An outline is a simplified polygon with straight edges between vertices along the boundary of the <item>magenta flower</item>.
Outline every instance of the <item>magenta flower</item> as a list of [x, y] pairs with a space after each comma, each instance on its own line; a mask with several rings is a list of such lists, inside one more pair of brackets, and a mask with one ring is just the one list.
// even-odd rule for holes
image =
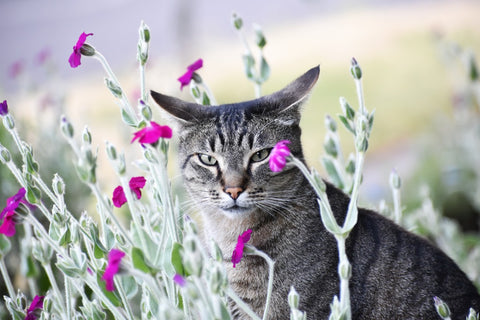
[[178, 80], [181, 84], [181, 88], [179, 89], [183, 90], [183, 87], [189, 84], [192, 78], [195, 71], [199, 69], [203, 66], [203, 60], [201, 59], [199, 59], [187, 67], [187, 70], [185, 74], [178, 78]]
[[[140, 176], [138, 177], [132, 177], [129, 182], [129, 186], [131, 190], [136, 194], [137, 199], [141, 199], [141, 188], [145, 187], [146, 180], [144, 177]], [[119, 186], [114, 189], [112, 200], [115, 206], [119, 208], [125, 203], [127, 202], [127, 200], [122, 186]]]
[[82, 64], [81, 63], [81, 54], [80, 50], [82, 46], [83, 46], [85, 42], [87, 37], [93, 35], [93, 33], [86, 34], [84, 31], [79, 37], [79, 38], [76, 44], [73, 48], [73, 51], [69, 58], [70, 67], [75, 68]]
[[16, 232], [15, 226], [16, 224], [15, 211], [8, 211], [4, 216], [3, 222], [0, 226], [0, 234], [4, 234], [5, 236], [10, 237], [14, 236]]
[[43, 296], [37, 296], [39, 295], [35, 296], [27, 311], [26, 315], [25, 320], [35, 320], [39, 318], [43, 308], [43, 301], [45, 297]]
[[173, 278], [174, 281], [177, 285], [181, 287], [185, 287], [186, 283], [186, 281], [184, 277], [179, 274], [175, 274]]
[[117, 186], [114, 190], [112, 199], [114, 206], [118, 208], [122, 207], [123, 204], [127, 202], [126, 195], [125, 197], [124, 191], [122, 186]]
[[131, 141], [132, 144], [136, 139], [142, 144], [146, 143], [150, 144], [155, 143], [161, 138], [172, 138], [172, 131], [170, 127], [166, 126], [162, 126], [153, 121], [151, 121], [149, 126], [145, 127], [142, 129], [134, 133], [134, 137]]
[[125, 253], [121, 251], [116, 249], [112, 249], [109, 253], [107, 266], [103, 275], [101, 279], [106, 282], [106, 290], [109, 291], [113, 291], [114, 289], [114, 281], [113, 279], [115, 275], [119, 272], [121, 260], [125, 255]]
[[6, 100], [5, 100], [1, 103], [0, 104], [0, 115], [3, 116], [7, 115], [8, 113], [8, 105]]
[[26, 193], [26, 191], [23, 187], [19, 189], [19, 190], [15, 195], [7, 199], [6, 203], [7, 203], [6, 207], [4, 208], [0, 214], [0, 219], [2, 219], [4, 215], [8, 212], [14, 211], [17, 209], [20, 202], [25, 202], [24, 197]]
[[237, 263], [238, 264], [241, 260], [243, 255], [244, 246], [250, 239], [250, 238], [252, 231], [253, 230], [249, 229], [239, 235], [236, 246], [234, 250], [232, 255], [232, 259], [233, 267], [235, 268]]
[[143, 188], [145, 186], [146, 180], [143, 176], [138, 176], [140, 177], [132, 177], [129, 182], [129, 186], [132, 191], [136, 194], [138, 200], [139, 199], [141, 198], [141, 188]]
[[291, 142], [287, 140], [282, 140], [277, 143], [272, 150], [270, 155], [269, 162], [270, 169], [274, 172], [279, 172], [285, 167], [286, 163], [286, 157], [290, 155], [290, 151], [287, 145]]

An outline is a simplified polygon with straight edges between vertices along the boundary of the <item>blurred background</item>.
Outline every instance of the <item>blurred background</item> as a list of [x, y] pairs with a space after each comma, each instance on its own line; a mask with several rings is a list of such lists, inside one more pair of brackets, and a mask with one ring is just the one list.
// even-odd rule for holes
[[[87, 41], [106, 57], [134, 105], [140, 94], [136, 56], [139, 24], [142, 20], [150, 27], [151, 37], [150, 57], [147, 66], [147, 88], [189, 100], [188, 90], [180, 91], [177, 79], [193, 61], [202, 57], [205, 65], [199, 72], [221, 104], [254, 98], [253, 86], [243, 74], [243, 46], [231, 23], [233, 11], [243, 18], [247, 40], [254, 41], [253, 23], [262, 26], [267, 41], [264, 52], [271, 68], [270, 78], [263, 87], [264, 95], [276, 91], [313, 66], [321, 64], [321, 77], [304, 112], [302, 123], [305, 151], [309, 164], [322, 170], [320, 159], [323, 152], [325, 114], [335, 116], [341, 112], [338, 100], [343, 95], [356, 109], [357, 101], [354, 82], [349, 72], [350, 60], [354, 56], [361, 64], [367, 109], [375, 110], [375, 123], [367, 156], [362, 195], [365, 203], [376, 205], [381, 198], [389, 200], [388, 176], [394, 167], [403, 180], [404, 206], [416, 206], [423, 186], [428, 186], [436, 208], [442, 210], [451, 204], [445, 200], [453, 198], [455, 212], [471, 210], [472, 221], [465, 226], [478, 226], [480, 149], [478, 125], [479, 102], [472, 97], [472, 88], [470, 60], [480, 54], [480, 1], [453, 1], [344, 0], [225, 1], [215, 0], [138, 1], [130, 0], [78, 1], [0, 0], [0, 7], [0, 101], [6, 99], [23, 138], [34, 143], [35, 153], [47, 181], [57, 171], [68, 181], [67, 190], [70, 194], [72, 211], [80, 212], [89, 205], [83, 188], [74, 171], [72, 156], [61, 135], [58, 126], [60, 114], [65, 114], [76, 128], [77, 137], [85, 125], [89, 127], [99, 151], [99, 180], [106, 193], [111, 194], [117, 182], [105, 156], [104, 147], [107, 140], [122, 148], [135, 159], [138, 150], [128, 144], [132, 132], [122, 122], [114, 99], [104, 85], [104, 72], [97, 61], [83, 57], [81, 67], [70, 69], [68, 58], [81, 32], [94, 33]], [[0, 166], [0, 200], [19, 190], [9, 172]], [[346, 157], [353, 148], [351, 136], [340, 134]], [[5, 129], [0, 127], [0, 142], [9, 145]], [[171, 163], [173, 176], [177, 177], [175, 164]]]

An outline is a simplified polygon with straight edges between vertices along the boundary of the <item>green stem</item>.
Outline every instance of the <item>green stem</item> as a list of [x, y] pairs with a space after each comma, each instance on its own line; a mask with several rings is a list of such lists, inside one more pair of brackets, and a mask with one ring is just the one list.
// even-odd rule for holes
[[275, 263], [268, 255], [252, 246], [247, 245], [249, 248], [253, 250], [253, 255], [256, 255], [261, 257], [267, 262], [269, 269], [269, 273], [267, 289], [267, 294], [264, 311], [262, 320], [266, 320], [267, 319], [273, 288], [274, 269], [274, 265]]
[[114, 278], [114, 282], [117, 289], [120, 295], [122, 301], [127, 313], [129, 319], [131, 320], [135, 319], [127, 298], [125, 291], [121, 283], [118, 279], [119, 278]]
[[394, 209], [394, 214], [395, 222], [398, 224], [400, 224], [402, 215], [401, 204], [401, 194], [400, 189], [394, 188], [392, 188], [392, 193]]
[[65, 275], [64, 279], [65, 293], [66, 311], [67, 315], [67, 319], [72, 319], [72, 310], [73, 312], [71, 301], [71, 295], [70, 280]]
[[249, 316], [254, 320], [261, 320], [259, 316], [253, 312], [247, 304], [246, 304], [229, 286], [226, 291], [227, 296], [233, 301]]
[[14, 288], [10, 278], [4, 261], [3, 256], [0, 259], [0, 270], [2, 274], [4, 280], [4, 284], [6, 285], [9, 296], [13, 299], [15, 299], [16, 296]]
[[93, 276], [90, 276], [85, 280], [87, 284], [91, 289], [97, 296], [106, 306], [112, 313], [114, 317], [115, 320], [126, 320], [125, 316], [119, 311], [117, 307], [113, 305], [109, 298], [105, 296], [105, 295], [99, 287], [96, 281], [96, 279], [93, 279]]
[[340, 285], [340, 302], [342, 313], [346, 318], [346, 320], [350, 320], [351, 318], [350, 296], [349, 287], [349, 276], [345, 276], [340, 270], [340, 266], [351, 267], [346, 253], [345, 243], [348, 236], [340, 235], [342, 236], [335, 236], [337, 242], [339, 255], [339, 268], [338, 273], [339, 271]]
[[[61, 308], [63, 309], [64, 305], [65, 306], [61, 296], [63, 296], [58, 286], [52, 270], [51, 265], [47, 263], [48, 264], [43, 264], [43, 267], [46, 272], [46, 273], [51, 285], [58, 303]], [[67, 314], [67, 318], [68, 320], [68, 316]]]

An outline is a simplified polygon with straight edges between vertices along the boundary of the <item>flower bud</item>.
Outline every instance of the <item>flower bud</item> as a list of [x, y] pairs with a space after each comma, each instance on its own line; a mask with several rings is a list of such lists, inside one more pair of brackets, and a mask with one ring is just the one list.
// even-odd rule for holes
[[67, 120], [65, 116], [62, 116], [61, 119], [61, 125], [60, 123], [61, 129], [66, 138], [69, 139], [73, 137], [74, 133], [74, 129], [70, 122]]
[[288, 303], [291, 309], [298, 309], [299, 305], [299, 298], [300, 300], [299, 294], [298, 294], [293, 286], [292, 285], [289, 293], [288, 296]]
[[256, 25], [254, 25], [255, 32], [256, 38], [256, 42], [257, 46], [261, 49], [263, 49], [267, 42], [262, 30], [260, 26]]
[[243, 25], [243, 21], [241, 17], [240, 17], [235, 13], [233, 13], [232, 20], [233, 25], [235, 29], [239, 30], [241, 29]]
[[41, 193], [39, 189], [35, 187], [28, 186], [27, 188], [26, 197], [27, 201], [32, 204], [34, 204], [38, 202], [41, 198]]
[[91, 56], [95, 55], [95, 48], [88, 44], [84, 43], [80, 49], [80, 53], [85, 56]]
[[352, 175], [355, 173], [356, 166], [355, 162], [355, 158], [353, 154], [350, 154], [346, 167], [346, 172]]
[[105, 78], [104, 80], [107, 87], [110, 91], [115, 97], [120, 99], [121, 98], [123, 93], [122, 90], [118, 84], [117, 84], [112, 80], [108, 78]]
[[400, 189], [401, 185], [401, 179], [396, 170], [393, 170], [390, 175], [390, 180], [389, 178], [390, 186], [394, 189]]
[[227, 286], [227, 277], [222, 268], [217, 264], [216, 264], [211, 271], [210, 276], [210, 283], [211, 291], [216, 294], [220, 292], [221, 290]]
[[353, 120], [355, 116], [355, 112], [354, 110], [348, 103], [344, 97], [340, 97], [339, 102], [344, 115], [348, 120]]
[[117, 159], [117, 152], [115, 146], [114, 146], [109, 142], [107, 140], [106, 145], [106, 152], [109, 159], [113, 161]]
[[152, 117], [152, 111], [150, 107], [142, 101], [140, 101], [141, 103], [141, 108], [140, 110], [142, 115], [146, 121], [151, 121]]
[[362, 72], [360, 67], [358, 64], [358, 63], [355, 58], [352, 58], [351, 62], [351, 66], [350, 70], [352, 75], [354, 79], [359, 80], [360, 80], [362, 76]]
[[53, 191], [54, 191], [56, 195], [60, 195], [58, 196], [64, 195], [65, 191], [65, 184], [62, 178], [56, 173], [55, 172], [54, 178], [52, 182]]
[[85, 127], [82, 134], [82, 138], [83, 142], [89, 145], [91, 145], [92, 141], [92, 137], [90, 132], [87, 126], [85, 126]]
[[8, 149], [7, 149], [2, 145], [0, 143], [0, 161], [5, 164], [11, 161], [11, 155]]
[[444, 319], [449, 318], [450, 316], [450, 310], [447, 304], [444, 302], [439, 298], [435, 296], [434, 298], [434, 302], [437, 313]]
[[468, 67], [469, 77], [472, 82], [478, 80], [479, 78], [479, 74], [478, 67], [476, 63], [475, 56], [470, 52], [468, 56]]
[[150, 39], [150, 30], [148, 26], [143, 22], [145, 21], [141, 21], [140, 27], [139, 30], [140, 39], [146, 43], [149, 43]]
[[3, 118], [3, 123], [5, 127], [9, 130], [11, 130], [15, 128], [15, 123], [14, 119], [11, 114], [6, 114]]
[[478, 313], [472, 308], [470, 308], [469, 313], [466, 319], [467, 320], [479, 320], [479, 313]]
[[326, 115], [325, 120], [325, 125], [327, 129], [333, 132], [336, 132], [337, 129], [337, 125], [333, 118], [330, 115]]
[[336, 158], [338, 155], [337, 145], [336, 144], [332, 137], [332, 134], [329, 132], [326, 136], [325, 138], [324, 147], [326, 153], [334, 158]]

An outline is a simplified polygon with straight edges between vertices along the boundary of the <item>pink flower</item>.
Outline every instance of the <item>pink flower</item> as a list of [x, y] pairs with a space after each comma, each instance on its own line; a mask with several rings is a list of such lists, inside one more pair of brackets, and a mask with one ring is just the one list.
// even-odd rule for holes
[[4, 216], [3, 222], [0, 226], [0, 233], [6, 235], [4, 236], [10, 237], [14, 236], [16, 232], [15, 225], [16, 224], [15, 211], [8, 211]]
[[51, 56], [51, 52], [49, 48], [44, 48], [37, 54], [35, 59], [37, 64], [39, 65], [43, 65], [50, 57]]
[[114, 190], [112, 199], [114, 206], [118, 208], [122, 207], [123, 204], [127, 202], [126, 195], [125, 197], [124, 191], [122, 186], [117, 186]]
[[285, 167], [286, 163], [286, 157], [290, 155], [290, 151], [287, 145], [291, 142], [287, 140], [283, 140], [278, 142], [272, 150], [270, 155], [269, 162], [270, 169], [274, 172], [279, 172]]
[[174, 282], [181, 287], [184, 287], [186, 285], [186, 281], [184, 277], [179, 274], [175, 274], [173, 278]]
[[243, 255], [244, 246], [250, 239], [250, 238], [252, 231], [253, 230], [249, 229], [239, 235], [236, 246], [234, 250], [232, 255], [232, 259], [233, 267], [235, 268], [237, 263], [238, 264], [241, 260]]
[[8, 113], [8, 105], [6, 100], [5, 100], [1, 103], [0, 104], [0, 115], [3, 116], [7, 115]]
[[114, 281], [113, 279], [115, 275], [119, 272], [120, 264], [122, 259], [125, 255], [125, 253], [121, 251], [116, 249], [112, 249], [109, 253], [107, 266], [103, 275], [101, 279], [106, 282], [106, 290], [109, 291], [113, 291], [114, 289]]
[[170, 127], [166, 126], [162, 126], [153, 121], [151, 121], [149, 126], [145, 127], [142, 129], [134, 133], [134, 137], [131, 141], [132, 144], [136, 139], [142, 144], [146, 143], [150, 144], [155, 143], [161, 138], [172, 138], [172, 131]]
[[[141, 199], [141, 188], [145, 187], [146, 180], [144, 177], [140, 176], [138, 177], [132, 177], [129, 182], [129, 186], [132, 191], [134, 192], [137, 197], [137, 199]], [[115, 206], [119, 208], [125, 203], [127, 202], [127, 200], [122, 186], [119, 186], [114, 189], [112, 200]]]
[[73, 51], [69, 58], [70, 67], [75, 68], [82, 64], [81, 63], [81, 54], [80, 50], [82, 46], [83, 46], [85, 42], [87, 37], [93, 35], [93, 33], [86, 34], [84, 31], [79, 37], [79, 38], [76, 44], [73, 48]]
[[19, 189], [19, 190], [15, 195], [7, 199], [6, 203], [7, 203], [6, 207], [4, 208], [0, 214], [0, 219], [2, 219], [4, 215], [8, 212], [14, 211], [17, 209], [20, 202], [24, 202], [24, 197], [26, 193], [26, 191], [23, 187]]
[[35, 296], [27, 311], [26, 315], [25, 320], [35, 320], [41, 317], [40, 316], [40, 315], [43, 308], [43, 301], [45, 297], [43, 296], [37, 296], [39, 295]]
[[19, 61], [21, 60], [14, 62], [9, 68], [9, 76], [13, 77], [11, 78], [16, 78], [22, 73], [24, 66], [24, 65], [23, 61]]
[[141, 198], [141, 188], [143, 188], [145, 186], [146, 180], [143, 176], [138, 176], [140, 177], [132, 177], [129, 182], [129, 186], [132, 191], [136, 194], [138, 200], [139, 199]]
[[187, 67], [187, 72], [180, 77], [179, 76], [178, 80], [181, 84], [181, 88], [179, 89], [183, 90], [183, 87], [189, 84], [192, 78], [195, 71], [199, 69], [203, 66], [203, 60], [201, 59], [199, 59]]

